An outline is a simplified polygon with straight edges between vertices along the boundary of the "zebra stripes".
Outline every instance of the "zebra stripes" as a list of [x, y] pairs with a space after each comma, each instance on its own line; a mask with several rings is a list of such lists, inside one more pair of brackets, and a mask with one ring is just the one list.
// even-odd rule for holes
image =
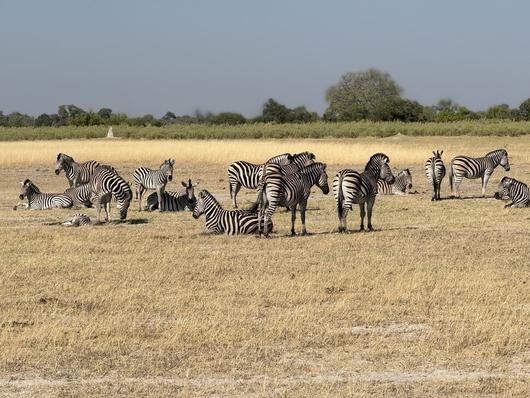
[[64, 170], [70, 187], [74, 187], [88, 183], [93, 172], [99, 166], [98, 162], [93, 160], [83, 163], [76, 163], [73, 158], [63, 153], [59, 153], [56, 159], [55, 174], [59, 175], [61, 170]]
[[[177, 192], [164, 191], [162, 199], [162, 207], [163, 211], [169, 211], [173, 212], [186, 210], [192, 211], [197, 203], [197, 200], [194, 193], [194, 189], [198, 184], [198, 182], [193, 185], [190, 178], [187, 183], [182, 182], [184, 189]], [[158, 197], [155, 191], [148, 196], [147, 200], [146, 211], [152, 211], [158, 209]]]
[[136, 196], [139, 200], [139, 211], [142, 211], [141, 203], [144, 192], [148, 189], [155, 189], [158, 197], [158, 205], [159, 211], [163, 211], [162, 202], [162, 197], [168, 181], [172, 181], [172, 179], [174, 160], [168, 159], [163, 162], [158, 170], [153, 170], [146, 167], [139, 167], [134, 171], [133, 176], [135, 182], [137, 186], [136, 191]]
[[446, 169], [444, 163], [442, 159], [443, 150], [438, 152], [438, 149], [435, 153], [433, 150], [433, 157], [426, 160], [425, 167], [425, 173], [428, 181], [432, 188], [432, 201], [440, 200], [441, 183], [446, 173]]
[[452, 159], [449, 168], [449, 180], [452, 193], [454, 197], [460, 197], [459, 187], [464, 177], [470, 179], [475, 179], [480, 177], [482, 180], [482, 197], [484, 197], [488, 181], [495, 168], [500, 165], [507, 171], [511, 170], [510, 167], [507, 150], [499, 149], [491, 152], [480, 158], [473, 158], [465, 156], [458, 156]]
[[21, 182], [21, 193], [18, 198], [21, 200], [27, 199], [28, 203], [19, 203], [13, 207], [15, 211], [19, 205], [24, 205], [26, 209], [39, 210], [57, 208], [68, 208], [72, 207], [73, 203], [72, 199], [68, 195], [57, 193], [42, 193], [36, 185], [31, 180], [27, 179], [23, 182]]
[[106, 215], [105, 220], [110, 222], [110, 202], [113, 196], [116, 200], [120, 215], [120, 220], [125, 220], [127, 216], [127, 212], [132, 198], [132, 192], [130, 186], [113, 168], [103, 166], [96, 168], [90, 180], [90, 187], [97, 214], [97, 221], [100, 222], [100, 215], [101, 207], [104, 207]]
[[77, 206], [92, 207], [91, 199], [92, 193], [90, 188], [90, 184], [87, 183], [76, 187], [72, 187], [65, 190], [64, 194], [68, 196], [72, 199], [73, 206]]
[[[254, 212], [243, 210], [224, 210], [215, 198], [206, 190], [201, 190], [198, 196], [198, 200], [193, 212], [193, 216], [196, 220], [203, 214], [205, 214], [206, 224], [206, 232], [214, 234], [225, 234], [229, 235], [242, 234], [252, 234], [258, 232], [258, 215]], [[268, 226], [272, 231], [272, 221]]]
[[499, 184], [498, 188], [498, 192], [495, 193], [495, 198], [501, 200], [511, 200], [512, 202], [505, 205], [505, 208], [513, 208], [530, 207], [530, 190], [528, 186], [524, 183], [513, 178], [509, 177], [503, 177]]
[[[322, 191], [325, 194], [329, 193], [328, 178], [326, 171], [326, 164], [322, 163], [313, 163], [292, 174], [285, 175], [281, 172], [267, 173], [264, 177], [258, 193], [258, 198], [251, 210], [261, 207], [259, 213], [260, 227], [262, 215], [264, 220], [263, 224], [264, 228], [263, 233], [265, 237], [269, 237], [269, 231], [268, 226], [275, 211], [278, 206], [288, 206], [291, 211], [291, 234], [295, 235], [296, 208], [300, 204], [300, 208], [302, 227], [302, 235], [307, 234], [305, 222], [305, 214], [311, 187], [316, 184]], [[260, 228], [260, 236], [262, 232]]]
[[90, 225], [91, 221], [90, 217], [86, 215], [81, 213], [78, 213], [73, 215], [70, 219], [62, 223], [63, 226], [70, 227], [78, 227], [84, 225]]
[[335, 177], [333, 183], [333, 190], [337, 206], [339, 222], [338, 232], [347, 232], [347, 212], [352, 209], [354, 203], [359, 204], [361, 221], [360, 230], [364, 230], [365, 204], [366, 203], [368, 218], [368, 230], [373, 230], [371, 221], [373, 208], [378, 189], [376, 180], [381, 179], [389, 183], [394, 183], [394, 177], [388, 164], [389, 160], [388, 155], [379, 153], [372, 156], [366, 165], [364, 173], [360, 173], [354, 170], [348, 169], [339, 171]]
[[380, 179], [377, 180], [378, 192], [379, 194], [390, 195], [405, 195], [412, 187], [412, 177], [411, 173], [409, 169], [406, 169], [399, 172], [395, 179], [394, 183], [390, 183]]

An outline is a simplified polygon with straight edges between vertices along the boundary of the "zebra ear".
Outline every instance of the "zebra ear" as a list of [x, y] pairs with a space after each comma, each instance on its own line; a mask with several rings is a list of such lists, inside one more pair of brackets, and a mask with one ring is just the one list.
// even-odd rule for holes
[[186, 188], [189, 186], [183, 181], [181, 181], [182, 186]]
[[314, 159], [317, 157], [312, 153], [309, 154], [310, 159]]
[[24, 184], [24, 182], [20, 181], [20, 185], [23, 186]]
[[323, 170], [326, 170], [327, 166], [327, 164], [325, 163], [323, 163]]
[[59, 160], [62, 154], [60, 153], [58, 154], [57, 155], [57, 160]]

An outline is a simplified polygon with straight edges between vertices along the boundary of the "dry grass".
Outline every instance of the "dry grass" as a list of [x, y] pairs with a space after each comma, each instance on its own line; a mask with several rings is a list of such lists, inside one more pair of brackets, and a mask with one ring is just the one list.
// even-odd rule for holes
[[[85, 160], [92, 157], [115, 164], [129, 180], [136, 162], [151, 164], [171, 155], [177, 159], [176, 180], [201, 177], [202, 183], [228, 207], [226, 164], [237, 157], [252, 160], [277, 152], [310, 149], [330, 165], [330, 178], [339, 167], [361, 165], [373, 151], [387, 151], [396, 167], [421, 164], [431, 149], [440, 148], [450, 152], [484, 153], [500, 145], [509, 148], [514, 164], [510, 174], [530, 183], [529, 138], [516, 138], [400, 138], [395, 140], [230, 142], [115, 142], [89, 141], [77, 150], [79, 142], [13, 143], [0, 145], [0, 235], [2, 251], [0, 262], [0, 390], [2, 396], [227, 396], [409, 396], [438, 397], [528, 396], [530, 391], [530, 312], [529, 209], [504, 210], [501, 202], [490, 199], [446, 200], [433, 204], [420, 167], [413, 169], [414, 185], [421, 194], [404, 197], [378, 197], [374, 218], [375, 233], [331, 234], [337, 225], [333, 198], [317, 193], [310, 200], [307, 237], [287, 238], [289, 216], [283, 212], [273, 216], [277, 232], [272, 240], [203, 235], [204, 220], [196, 221], [188, 214], [137, 213], [134, 201], [126, 223], [68, 229], [52, 224], [69, 217], [75, 210], [30, 212], [10, 210], [18, 195], [18, 180], [28, 176], [49, 192], [65, 189], [66, 179], [52, 174], [54, 155], [60, 150]], [[463, 194], [472, 197], [480, 193], [479, 181], [464, 181]], [[490, 196], [504, 172], [496, 170], [487, 191]], [[349, 215], [350, 228], [359, 225], [356, 210]], [[240, 199], [249, 202], [254, 194], [246, 191]], [[447, 196], [447, 180], [441, 194]]]

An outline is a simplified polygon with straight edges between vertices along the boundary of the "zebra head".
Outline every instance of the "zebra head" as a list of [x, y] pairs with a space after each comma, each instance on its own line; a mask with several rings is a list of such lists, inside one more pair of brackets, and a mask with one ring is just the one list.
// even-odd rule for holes
[[65, 171], [70, 168], [72, 163], [75, 162], [73, 158], [65, 154], [61, 153], [57, 154], [55, 170], [54, 171], [56, 175], [59, 175], [61, 170], [65, 170]]
[[190, 209], [194, 209], [195, 206], [197, 202], [197, 200], [194, 194], [194, 188], [200, 183], [198, 182], [194, 183], [193, 185], [191, 179], [189, 179], [187, 183], [183, 181], [181, 182], [182, 186], [186, 189], [186, 196], [188, 200], [188, 205]]
[[169, 160], [165, 160], [163, 164], [160, 166], [160, 170], [167, 176], [168, 180], [168, 181], [172, 181], [173, 167], [175, 161], [171, 159], [167, 159]]
[[488, 157], [493, 161], [495, 165], [501, 165], [506, 171], [510, 171], [510, 167], [507, 150], [501, 149], [492, 151], [485, 155]]
[[509, 198], [509, 190], [514, 181], [514, 179], [509, 177], [503, 177], [498, 186], [498, 191], [494, 193], [494, 198], [500, 200], [508, 200]]
[[510, 171], [510, 166], [508, 156], [508, 154], [506, 150], [502, 150], [502, 156], [500, 160], [500, 164], [506, 171]]
[[132, 191], [128, 185], [127, 183], [127, 185], [128, 189], [124, 189], [119, 199], [117, 199], [117, 207], [119, 211], [120, 215], [120, 220], [123, 221], [126, 219], [129, 207], [133, 197]]
[[402, 186], [410, 190], [411, 188], [412, 190], [412, 176], [410, 170], [411, 169], [406, 169], [399, 172], [396, 179], [401, 181], [403, 182]]
[[372, 155], [365, 167], [365, 171], [369, 171], [376, 179], [380, 179], [391, 184], [395, 182], [395, 178], [388, 163], [389, 163], [389, 157], [381, 152], [376, 154]]
[[21, 185], [21, 194], [19, 195], [19, 199], [22, 200], [26, 197], [30, 196], [34, 194], [39, 194], [40, 190], [38, 188], [31, 180], [27, 179], [25, 181], [20, 183]]
[[205, 199], [207, 196], [211, 196], [208, 191], [204, 190], [201, 190], [198, 195], [198, 199], [192, 214], [193, 218], [198, 219], [205, 211]]
[[326, 170], [327, 166], [324, 162], [319, 164], [320, 174], [318, 180], [316, 184], [321, 190], [326, 196], [330, 191], [328, 183], [328, 176]]

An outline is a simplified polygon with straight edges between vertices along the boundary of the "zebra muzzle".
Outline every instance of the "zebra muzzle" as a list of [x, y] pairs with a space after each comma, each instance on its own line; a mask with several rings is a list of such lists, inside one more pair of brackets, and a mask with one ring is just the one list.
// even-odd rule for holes
[[19, 197], [20, 200], [23, 200], [24, 199], [24, 195], [20, 194]]
[[60, 174], [60, 170], [58, 169], [57, 169], [54, 171], [56, 175], [59, 175]]

